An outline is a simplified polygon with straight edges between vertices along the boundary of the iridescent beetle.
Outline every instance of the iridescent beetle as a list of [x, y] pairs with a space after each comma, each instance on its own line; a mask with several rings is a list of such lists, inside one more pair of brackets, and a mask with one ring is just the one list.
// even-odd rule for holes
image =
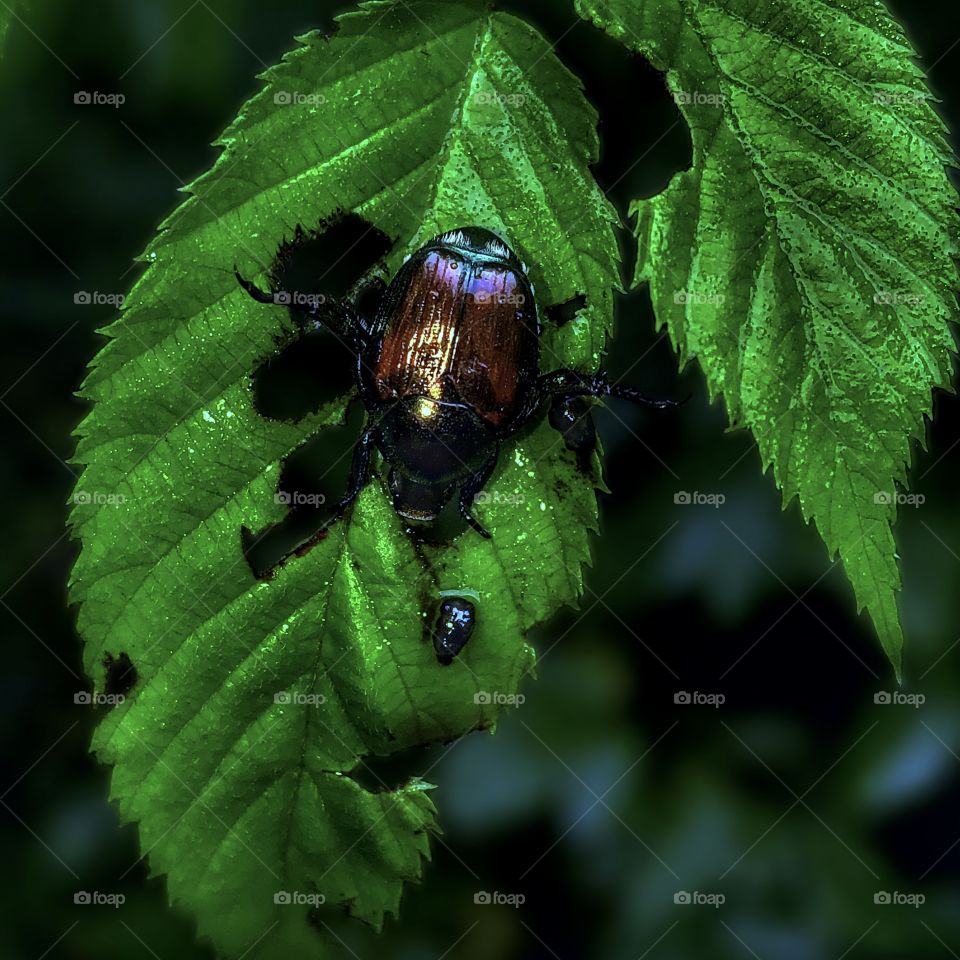
[[[354, 451], [347, 488], [324, 528], [339, 519], [369, 481], [373, 451], [377, 449], [388, 467], [387, 483], [395, 511], [408, 522], [431, 523], [454, 497], [463, 520], [484, 538], [490, 535], [470, 513], [470, 506], [496, 468], [501, 446], [538, 415], [545, 401], [551, 400], [551, 422], [573, 444], [593, 443], [592, 429], [583, 430], [582, 398], [609, 396], [661, 409], [677, 405], [675, 401], [650, 399], [632, 387], [611, 384], [603, 371], [590, 375], [565, 368], [542, 374], [539, 367], [541, 326], [531, 284], [519, 259], [501, 239], [483, 227], [465, 227], [436, 236], [407, 259], [387, 288], [372, 319], [362, 317], [353, 303], [342, 300], [334, 311], [328, 303], [309, 303], [304, 312], [319, 326], [327, 326], [350, 344], [356, 358], [355, 381], [368, 418]], [[263, 291], [237, 273], [238, 282], [260, 303], [278, 303], [276, 295]]]

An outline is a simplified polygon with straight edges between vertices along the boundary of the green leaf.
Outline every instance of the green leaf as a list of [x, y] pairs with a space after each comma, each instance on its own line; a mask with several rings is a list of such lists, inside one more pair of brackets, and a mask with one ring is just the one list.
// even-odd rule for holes
[[[278, 892], [323, 898], [377, 927], [398, 905], [402, 883], [419, 875], [436, 815], [423, 782], [372, 793], [350, 775], [365, 759], [494, 725], [502, 702], [534, 666], [527, 630], [579, 596], [596, 514], [595, 493], [554, 431], [544, 424], [505, 450], [478, 516], [494, 536], [488, 542], [469, 531], [447, 546], [414, 549], [377, 478], [327, 538], [268, 582], [256, 582], [241, 555], [240, 526], [260, 529], [285, 514], [274, 499], [282, 460], [317, 431], [343, 423], [346, 397], [295, 424], [265, 420], [254, 407], [249, 377], [285, 333], [285, 310], [256, 303], [238, 287], [232, 266], [263, 284], [281, 241], [343, 213], [357, 213], [396, 241], [387, 261], [391, 271], [429, 235], [469, 223], [497, 229], [528, 264], [541, 306], [587, 296], [577, 318], [545, 335], [542, 365], [598, 368], [618, 280], [614, 214], [587, 169], [597, 156], [596, 119], [578, 84], [529, 25], [476, 3], [370, 3], [342, 18], [334, 38], [311, 34], [263, 78], [267, 82], [218, 141], [226, 149], [163, 226], [141, 259], [147, 262], [82, 391], [94, 407], [79, 429], [78, 461], [86, 465], [74, 497], [73, 528], [83, 545], [70, 586], [97, 694], [109, 693], [106, 668], [126, 653], [138, 674], [134, 688], [98, 725], [93, 749], [113, 768], [111, 792], [125, 821], [136, 821], [153, 873], [166, 875], [170, 898], [194, 910], [200, 929], [225, 956], [300, 957], [318, 937], [306, 904], [275, 904]], [[439, 667], [424, 631], [425, 608], [445, 589], [477, 591], [479, 623], [470, 644], [451, 667]]]
[[892, 526], [914, 439], [923, 440], [924, 417], [931, 414], [931, 388], [950, 384], [952, 343], [948, 326], [956, 310], [957, 199], [943, 168], [953, 160], [908, 40], [880, 3], [867, 0], [577, 0], [580, 12], [666, 72], [668, 85], [692, 132], [693, 164], [660, 195], [634, 204], [640, 248], [636, 280], [649, 282], [654, 308], [684, 361], [699, 358], [712, 396], [724, 395], [732, 425], [748, 427], [755, 435], [765, 470], [771, 463], [786, 503], [798, 496], [805, 519], [814, 520], [832, 556], [840, 554], [861, 610], [868, 609], [884, 649], [899, 675], [902, 639], [896, 599], [900, 585]]

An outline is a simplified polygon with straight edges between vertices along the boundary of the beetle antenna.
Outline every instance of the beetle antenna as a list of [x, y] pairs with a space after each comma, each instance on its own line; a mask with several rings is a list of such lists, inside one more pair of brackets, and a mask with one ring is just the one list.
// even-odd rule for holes
[[625, 400], [657, 409], [667, 409], [679, 406], [687, 402], [692, 394], [681, 400], [657, 399], [649, 397], [635, 388], [625, 385], [610, 383], [605, 372], [592, 375], [583, 374], [574, 370], [560, 369], [545, 375], [540, 380], [541, 390], [548, 395], [568, 397], [591, 396], [599, 398], [608, 397]]
[[613, 398], [626, 400], [636, 404], [643, 405], [657, 409], [668, 409], [682, 406], [691, 399], [692, 393], [680, 400], [650, 398], [633, 387], [616, 384], [607, 384], [605, 393]]

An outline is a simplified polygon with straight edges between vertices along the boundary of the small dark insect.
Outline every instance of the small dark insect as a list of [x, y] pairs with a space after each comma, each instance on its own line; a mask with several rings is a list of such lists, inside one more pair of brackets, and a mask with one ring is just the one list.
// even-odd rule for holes
[[[367, 413], [366, 425], [355, 447], [347, 489], [327, 525], [339, 519], [369, 481], [373, 451], [378, 450], [388, 468], [387, 485], [397, 514], [414, 523], [432, 523], [454, 497], [463, 520], [484, 538], [490, 536], [470, 513], [470, 506], [495, 471], [501, 446], [537, 416], [546, 400], [553, 401], [551, 421], [579, 454], [594, 441], [589, 415], [578, 398], [610, 396], [661, 409], [677, 405], [674, 401], [650, 399], [631, 387], [611, 384], [602, 370], [594, 375], [563, 368], [544, 374], [539, 370], [541, 325], [533, 292], [524, 267], [511, 249], [492, 232], [481, 227], [467, 227], [439, 235], [409, 257], [384, 292], [373, 317], [363, 317], [350, 298], [332, 304], [323, 298], [307, 298], [303, 311], [315, 327], [325, 327], [347, 342], [356, 358], [355, 381]], [[237, 273], [238, 282], [260, 303], [290, 303], [289, 299], [260, 289]], [[323, 538], [325, 527], [311, 541]]]
[[433, 628], [432, 638], [438, 662], [442, 665], [450, 665], [470, 639], [476, 624], [476, 613], [474, 603], [463, 596], [446, 596], [440, 602]]

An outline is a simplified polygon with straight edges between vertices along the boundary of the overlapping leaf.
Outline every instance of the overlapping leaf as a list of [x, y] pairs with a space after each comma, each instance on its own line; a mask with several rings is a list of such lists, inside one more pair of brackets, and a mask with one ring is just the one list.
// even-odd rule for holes
[[635, 203], [640, 251], [636, 280], [649, 281], [654, 307], [684, 360], [698, 357], [713, 395], [724, 395], [732, 424], [750, 427], [788, 502], [797, 495], [805, 517], [814, 520], [832, 555], [839, 553], [861, 609], [867, 608], [890, 660], [899, 672], [902, 641], [896, 598], [900, 583], [891, 528], [914, 439], [923, 439], [923, 418], [931, 412], [931, 389], [951, 381], [949, 320], [955, 318], [956, 195], [944, 172], [951, 156], [922, 73], [902, 31], [878, 2], [863, 0], [577, 0], [580, 12], [662, 69], [693, 136], [693, 165], [659, 196]]
[[[499, 230], [527, 263], [541, 303], [586, 294], [587, 304], [574, 320], [546, 336], [544, 364], [595, 367], [611, 320], [617, 273], [612, 211], [588, 173], [596, 154], [595, 115], [545, 42], [524, 23], [479, 4], [371, 3], [343, 18], [333, 39], [313, 34], [265, 76], [266, 85], [222, 136], [223, 153], [158, 233], [144, 256], [146, 265], [83, 388], [94, 407], [81, 427], [77, 459], [85, 465], [71, 520], [83, 547], [72, 580], [88, 671], [103, 693], [107, 664], [125, 652], [138, 672], [136, 686], [99, 724], [94, 749], [113, 769], [112, 792], [125, 819], [138, 822], [141, 844], [154, 872], [166, 875], [170, 897], [188, 906], [225, 956], [290, 957], [314, 948], [320, 898], [376, 925], [397, 906], [403, 880], [418, 876], [435, 812], [421, 781], [374, 794], [348, 774], [367, 757], [489, 726], [534, 659], [523, 638], [529, 627], [578, 597], [596, 511], [594, 491], [546, 425], [505, 451], [478, 516], [494, 535], [488, 542], [469, 532], [450, 545], [416, 552], [375, 479], [347, 519], [309, 554], [289, 563], [272, 582], [256, 582], [241, 555], [240, 527], [260, 529], [284, 514], [274, 499], [282, 459], [317, 430], [342, 421], [342, 400], [295, 424], [266, 421], [253, 407], [250, 374], [274, 348], [285, 311], [255, 303], [236, 286], [232, 265], [263, 283], [280, 241], [341, 213], [355, 212], [395, 240], [389, 267], [437, 231], [473, 223]], [[466, 588], [480, 594], [477, 634], [453, 667], [440, 668], [423, 634], [423, 605], [440, 590]]]

